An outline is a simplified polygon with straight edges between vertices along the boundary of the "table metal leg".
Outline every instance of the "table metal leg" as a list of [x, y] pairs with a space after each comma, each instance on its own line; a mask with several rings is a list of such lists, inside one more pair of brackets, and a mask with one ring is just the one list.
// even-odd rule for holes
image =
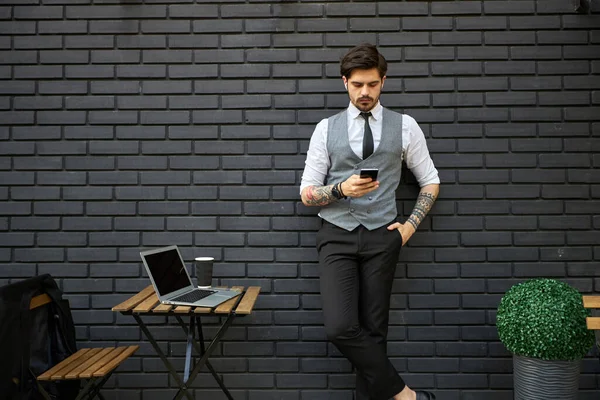
[[[186, 384], [193, 382], [193, 381], [201, 368], [204, 364], [207, 364], [208, 358], [212, 353], [216, 347], [218, 343], [234, 320], [235, 314], [231, 313], [233, 314], [229, 314], [226, 320], [220, 328], [215, 336], [211, 342], [202, 355], [199, 361], [195, 365]], [[177, 400], [181, 399], [184, 393], [183, 394], [181, 390], [179, 390], [173, 400]], [[228, 398], [231, 399], [231, 395], [227, 392]]]
[[[196, 319], [196, 325], [198, 332], [198, 340], [193, 340], [191, 344], [192, 344], [197, 353], [201, 356], [204, 356], [205, 350], [204, 337], [202, 327], [201, 317], [197, 316], [190, 316]], [[225, 394], [229, 400], [233, 400], [233, 397], [225, 386], [222, 380], [218, 374], [213, 367], [209, 360], [206, 360], [206, 365], [221, 389]], [[175, 316], [188, 338], [190, 338], [190, 333], [187, 326], [181, 318], [180, 316]], [[190, 361], [186, 358], [186, 364]], [[190, 345], [190, 343], [188, 340], [188, 349]], [[189, 378], [185, 380], [187, 384]], [[192, 322], [190, 322], [191, 327]]]
[[189, 377], [191, 363], [192, 363], [191, 357], [192, 349], [192, 345], [194, 342], [194, 332], [195, 332], [194, 328], [195, 318], [190, 317], [190, 321], [189, 328], [187, 334], [186, 355], [184, 371], [184, 379], [183, 377], [184, 382], [187, 382]]
[[[221, 389], [225, 394], [229, 400], [233, 400], [232, 396], [217, 373], [212, 366], [208, 358], [206, 361], [206, 365], [209, 370], [217, 382]], [[198, 330], [198, 334], [201, 351], [200, 355], [204, 355], [205, 351], [204, 339], [200, 317], [196, 317], [198, 322], [196, 323]]]
[[[186, 396], [190, 400], [194, 400], [185, 383], [183, 382], [170, 362], [166, 357], [160, 348], [150, 332], [141, 318], [137, 314], [132, 314], [135, 319], [140, 327], [142, 331], [146, 336], [157, 353], [165, 365], [168, 369], [170, 374], [175, 380], [179, 387], [176, 397], [181, 394]], [[177, 398], [181, 399], [181, 396]]]

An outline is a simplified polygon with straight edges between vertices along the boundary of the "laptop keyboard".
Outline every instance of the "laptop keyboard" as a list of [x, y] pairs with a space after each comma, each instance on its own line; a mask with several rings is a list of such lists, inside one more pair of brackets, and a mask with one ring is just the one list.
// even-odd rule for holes
[[192, 303], [193, 303], [206, 297], [216, 292], [216, 291], [212, 290], [198, 289], [180, 296], [176, 298], [171, 299], [171, 301], [187, 302]]

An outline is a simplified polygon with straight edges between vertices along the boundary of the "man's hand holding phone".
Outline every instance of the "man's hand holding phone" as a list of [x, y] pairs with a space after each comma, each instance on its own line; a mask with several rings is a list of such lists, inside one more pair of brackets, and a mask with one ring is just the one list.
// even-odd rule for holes
[[351, 176], [345, 181], [341, 185], [344, 195], [348, 197], [355, 197], [353, 198], [361, 197], [368, 193], [373, 191], [379, 187], [379, 182], [376, 180], [378, 169], [369, 169], [370, 173], [365, 173], [366, 169], [362, 169], [360, 174]]

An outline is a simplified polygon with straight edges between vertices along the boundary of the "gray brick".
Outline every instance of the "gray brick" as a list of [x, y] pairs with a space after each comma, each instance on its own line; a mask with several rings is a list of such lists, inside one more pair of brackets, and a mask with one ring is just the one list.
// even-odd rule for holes
[[29, 35], [35, 34], [35, 27], [36, 23], [33, 21], [25, 21], [27, 22], [19, 21], [6, 21], [8, 22], [3, 22], [0, 28], [0, 33], [10, 35], [24, 35], [31, 34]]
[[91, 93], [96, 94], [139, 94], [139, 89], [140, 83], [133, 81], [120, 82], [104, 81], [92, 81], [90, 86], [91, 88]]
[[489, 47], [458, 47], [457, 52], [458, 60], [481, 60], [508, 59], [508, 49], [504, 46], [491, 46]]
[[38, 24], [38, 33], [43, 34], [83, 34], [87, 33], [88, 29], [88, 21], [39, 21]]
[[110, 64], [133, 63], [138, 63], [141, 58], [139, 50], [91, 50], [91, 57], [92, 63], [97, 64]]
[[191, 117], [189, 111], [140, 111], [140, 120], [141, 124], [146, 125], [166, 125], [185, 124], [189, 124]]
[[33, 216], [21, 217], [15, 216], [10, 218], [12, 230], [42, 231], [51, 230], [58, 230], [60, 226], [60, 217], [47, 217]]
[[402, 17], [402, 25], [403, 29], [408, 31], [419, 30], [429, 30], [433, 31], [438, 30], [452, 30], [452, 18], [448, 17]]
[[67, 109], [113, 109], [115, 104], [114, 96], [70, 96], [65, 98], [65, 105]]
[[200, 157], [196, 156], [170, 156], [169, 159], [169, 165], [171, 169], [192, 169], [190, 170], [199, 169], [217, 169], [219, 165], [219, 158], [215, 157], [207, 156]]
[[22, 124], [20, 125], [29, 124], [33, 124], [34, 120], [34, 113], [31, 111], [0, 111], [0, 120], [5, 124], [9, 125], [13, 125]]
[[135, 111], [126, 111], [119, 110], [115, 111], [88, 111], [88, 119], [90, 124], [105, 125], [130, 124], [134, 124], [138, 123], [138, 113]]
[[21, 66], [13, 72], [16, 79], [43, 79], [62, 78], [62, 66], [52, 66], [40, 65], [38, 66]]
[[39, 94], [86, 94], [88, 91], [86, 82], [78, 82], [56, 81], [38, 81], [38, 88]]
[[[192, 21], [193, 27], [193, 32], [198, 33], [241, 33], [243, 30], [243, 23], [244, 21], [240, 19], [236, 20], [224, 20], [220, 19], [210, 20], [201, 19]], [[251, 21], [247, 21], [248, 24]], [[247, 30], [250, 32], [251, 30]]]
[[[507, 22], [506, 17], [500, 16], [494, 16], [484, 17], [479, 16], [475, 17], [456, 17], [456, 23], [457, 29], [462, 30], [505, 30], [507, 26]], [[480, 4], [477, 2], [472, 2], [472, 4]]]
[[[47, 126], [42, 127], [38, 126], [30, 126], [24, 127], [12, 126], [12, 138], [15, 140], [46, 140], [59, 139], [61, 135], [60, 127], [54, 126]], [[20, 157], [19, 159], [15, 159], [15, 163], [22, 159]], [[32, 162], [35, 160], [28, 160]]]
[[[57, 187], [41, 188], [43, 187], [11, 187], [10, 194], [12, 200], [58, 200], [61, 198], [60, 193], [60, 189]], [[11, 181], [8, 181], [7, 184]]]
[[[167, 39], [164, 35], [120, 35], [116, 37], [117, 48], [129, 49], [132, 48], [136, 49], [147, 48], [162, 48], [166, 47]], [[112, 42], [108, 47], [113, 48]], [[93, 36], [97, 38], [99, 36]]]
[[193, 177], [193, 184], [213, 184], [214, 182], [218, 182], [225, 185], [228, 184], [242, 184], [244, 180], [242, 173], [238, 171], [209, 171], [205, 172], [194, 172]]
[[[116, 76], [120, 78], [165, 78], [167, 75], [167, 70], [166, 66], [162, 65], [116, 65]], [[129, 93], [134, 94], [130, 91], [122, 92], [123, 93]]]
[[89, 172], [89, 183], [95, 185], [115, 185], [138, 184], [138, 174], [134, 172], [103, 172]]
[[164, 218], [160, 217], [118, 217], [114, 219], [114, 224], [115, 230], [121, 231], [125, 231], [132, 230], [130, 231], [159, 230], [163, 230], [165, 226]]
[[188, 206], [187, 202], [178, 202], [174, 201], [168, 202], [153, 202], [148, 201], [144, 202], [140, 202], [138, 205], [140, 215], [177, 215], [188, 214]]
[[[473, 45], [482, 43], [482, 35], [475, 35], [470, 32], [432, 32], [432, 44], [437, 45], [462, 45], [471, 44]], [[426, 40], [428, 43], [428, 39], [426, 36]]]
[[[89, 21], [89, 32], [95, 34], [97, 33], [102, 34], [116, 34], [120, 33], [133, 34], [139, 32], [139, 21], [134, 20], [128, 21], [124, 24], [122, 20], [104, 20], [102, 21]], [[158, 23], [158, 21], [153, 21], [154, 23]]]
[[18, 202], [5, 202], [2, 210], [5, 215], [26, 215], [31, 214], [31, 203], [22, 201]]
[[11, 51], [0, 51], [1, 59], [0, 64], [16, 65], [17, 64], [35, 64], [37, 61], [37, 52], [29, 50], [15, 50]]
[[219, 35], [169, 35], [168, 38], [169, 48], [185, 48], [196, 49], [200, 48], [204, 49], [209, 48], [217, 48], [219, 43]]
[[233, 217], [221, 217], [220, 220], [220, 228], [223, 230], [244, 230], [261, 231], [268, 230], [270, 226], [269, 218], [263, 217], [247, 217], [242, 219]]
[[6, 95], [11, 94], [34, 94], [35, 88], [35, 82], [19, 81], [4, 81], [0, 87], [0, 94]]
[[296, 88], [296, 81], [284, 80], [267, 81], [259, 80], [251, 80], [247, 82], [247, 93], [295, 93], [297, 89]]
[[560, 28], [560, 16], [510, 16], [509, 19], [510, 28], [514, 30], [521, 29], [537, 30], [546, 29], [556, 29]]
[[112, 194], [112, 189], [107, 187], [64, 187], [62, 190], [64, 200], [111, 200], [113, 195]]
[[271, 45], [271, 36], [267, 34], [232, 34], [230, 35], [221, 35], [221, 41], [222, 47], [227, 48], [246, 48], [263, 47], [267, 47]]
[[[259, 19], [249, 19], [245, 20], [245, 31], [249, 33], [254, 32], [293, 32], [295, 29], [295, 25], [296, 21], [292, 19], [266, 18]], [[231, 22], [229, 20], [225, 22]], [[219, 21], [224, 22], [226, 21]]]
[[17, 262], [61, 262], [65, 260], [64, 249], [62, 248], [38, 248], [18, 249], [18, 248], [13, 250], [14, 254], [14, 260]]
[[117, 96], [117, 107], [120, 109], [162, 109], [166, 108], [167, 102], [167, 96]]
[[69, 35], [64, 37], [65, 48], [70, 49], [83, 49], [87, 50], [91, 48], [113, 48], [114, 44], [114, 40], [113, 36], [109, 35]]

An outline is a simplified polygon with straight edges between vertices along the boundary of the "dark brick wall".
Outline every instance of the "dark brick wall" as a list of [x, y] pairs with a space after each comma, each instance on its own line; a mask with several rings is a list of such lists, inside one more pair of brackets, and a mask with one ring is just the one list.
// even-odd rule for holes
[[[411, 386], [435, 388], [442, 399], [512, 399], [511, 359], [497, 338], [494, 313], [503, 292], [517, 281], [538, 276], [561, 278], [585, 293], [600, 292], [600, 173], [600, 6], [596, 0], [590, 13], [575, 14], [569, 0], [377, 2], [146, 0], [1, 0], [0, 13], [0, 285], [39, 273], [53, 273], [72, 302], [80, 344], [137, 343], [144, 339], [131, 318], [113, 314], [109, 308], [149, 283], [139, 261], [140, 248], [179, 244], [187, 261], [198, 255], [213, 255], [220, 285], [260, 285], [263, 289], [254, 315], [236, 323], [212, 362], [238, 399], [352, 399], [352, 367], [324, 339], [319, 299], [314, 234], [319, 222], [314, 211], [299, 203], [298, 187], [310, 135], [316, 122], [344, 107], [348, 101], [338, 75], [338, 58], [350, 47], [363, 41], [376, 42], [391, 64], [382, 103], [416, 117], [423, 129], [443, 183], [437, 206], [403, 252], [393, 288], [389, 352], [396, 366]], [[112, 378], [106, 396], [113, 399], [164, 399], [171, 380], [148, 344]], [[180, 368], [185, 347], [181, 332], [172, 325], [152, 328]], [[598, 359], [586, 358], [581, 379], [581, 399], [597, 399], [600, 385]], [[418, 190], [411, 178], [398, 190], [399, 208], [406, 217]], [[220, 399], [215, 381], [205, 371], [197, 382], [197, 395]]]

